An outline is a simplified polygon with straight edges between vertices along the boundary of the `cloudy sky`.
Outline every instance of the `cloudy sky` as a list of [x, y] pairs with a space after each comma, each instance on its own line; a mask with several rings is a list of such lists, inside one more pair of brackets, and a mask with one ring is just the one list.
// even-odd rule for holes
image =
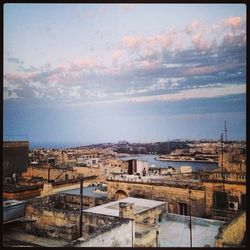
[[220, 138], [224, 125], [224, 121], [227, 120], [229, 139], [246, 139], [246, 6], [242, 4], [26, 4], [4, 4], [4, 135], [27, 135], [31, 143], [63, 143], [74, 144], [104, 142], [115, 142], [121, 140], [136, 142], [161, 141], [177, 138], [181, 139]]

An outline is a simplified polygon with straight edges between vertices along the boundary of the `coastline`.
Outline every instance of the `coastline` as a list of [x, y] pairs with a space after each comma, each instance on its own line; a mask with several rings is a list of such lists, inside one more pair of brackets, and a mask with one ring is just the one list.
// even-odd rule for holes
[[185, 159], [177, 159], [163, 158], [160, 157], [156, 159], [160, 161], [175, 162], [190, 162], [205, 163], [218, 163], [218, 161], [203, 160], [199, 160]]

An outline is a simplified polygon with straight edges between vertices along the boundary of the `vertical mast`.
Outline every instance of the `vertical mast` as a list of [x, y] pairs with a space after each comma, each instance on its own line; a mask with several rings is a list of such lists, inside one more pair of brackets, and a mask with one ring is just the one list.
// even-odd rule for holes
[[189, 186], [188, 191], [189, 207], [189, 221], [190, 237], [190, 247], [192, 247], [192, 221], [191, 208], [192, 210], [191, 203], [191, 195], [190, 180], [190, 176], [188, 177], [189, 179]]
[[227, 130], [228, 132], [226, 124], [226, 119], [224, 125], [225, 138], [225, 142], [227, 142]]
[[221, 168], [222, 172], [221, 170], [222, 182], [223, 192], [225, 192], [225, 188], [224, 181], [225, 183], [224, 168], [224, 157], [223, 153], [224, 154], [223, 139], [223, 132], [221, 135]]

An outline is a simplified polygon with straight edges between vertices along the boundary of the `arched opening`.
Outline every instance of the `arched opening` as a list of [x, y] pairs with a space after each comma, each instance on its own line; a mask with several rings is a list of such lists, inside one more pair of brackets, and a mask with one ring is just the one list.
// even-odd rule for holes
[[115, 200], [120, 200], [128, 197], [128, 196], [126, 192], [122, 190], [118, 190], [117, 192], [116, 190], [115, 197], [114, 195]]

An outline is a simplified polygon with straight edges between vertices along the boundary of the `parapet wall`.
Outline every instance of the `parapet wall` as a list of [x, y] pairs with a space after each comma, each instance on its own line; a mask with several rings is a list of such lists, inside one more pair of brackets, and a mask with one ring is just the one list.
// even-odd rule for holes
[[[116, 194], [122, 193], [126, 195], [126, 196], [130, 196], [140, 198], [150, 199], [162, 201], [166, 201], [168, 204], [168, 212], [175, 213], [180, 213], [179, 203], [184, 203], [188, 205], [189, 201], [189, 188], [185, 186], [174, 186], [161, 184], [149, 183], [130, 182], [122, 181], [116, 181], [110, 180], [107, 182], [108, 186], [108, 198], [115, 198], [119, 199]], [[205, 191], [201, 188], [197, 186], [197, 189], [191, 188], [192, 210], [192, 216], [203, 217], [205, 216], [205, 210], [206, 206], [205, 201]]]
[[246, 211], [242, 213], [238, 214], [231, 222], [226, 224], [219, 228], [219, 233], [216, 237], [216, 247], [231, 246], [239, 246], [243, 240], [246, 232]]
[[96, 230], [93, 234], [86, 238], [80, 238], [74, 243], [74, 247], [133, 247], [133, 243], [134, 235], [133, 236], [134, 228], [134, 222], [130, 220], [124, 220], [119, 219], [121, 220], [117, 220], [111, 224], [106, 225], [105, 224], [103, 228], [99, 228], [99, 230]]

